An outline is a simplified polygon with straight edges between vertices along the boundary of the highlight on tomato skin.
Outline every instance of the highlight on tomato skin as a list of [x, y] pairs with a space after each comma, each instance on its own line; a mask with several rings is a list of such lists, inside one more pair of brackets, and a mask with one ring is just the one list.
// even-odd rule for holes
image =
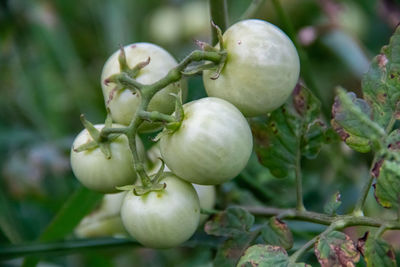
[[121, 218], [126, 230], [132, 237], [145, 246], [151, 248], [170, 248], [178, 246], [189, 239], [194, 233], [199, 225], [200, 215], [200, 206], [199, 199], [195, 190], [191, 184], [183, 180], [171, 173], [166, 173], [164, 178], [159, 182], [167, 184], [164, 190], [158, 191], [152, 191], [140, 196], [133, 194], [132, 191], [127, 193], [121, 208]]
[[203, 73], [203, 80], [208, 96], [216, 97], [224, 99], [232, 103], [247, 117], [252, 117], [266, 114], [274, 110], [283, 104], [288, 98], [292, 92], [298, 80], [300, 71], [300, 63], [298, 54], [294, 45], [287, 35], [276, 26], [266, 21], [254, 19], [251, 19], [238, 22], [227, 29], [223, 35], [223, 48], [227, 53], [227, 60], [219, 76], [215, 80], [215, 70], [205, 70]]
[[206, 97], [183, 105], [184, 113], [184, 117], [180, 128], [176, 131], [170, 134], [163, 135], [160, 140], [160, 148], [162, 157], [167, 165], [175, 174], [189, 182], [196, 184], [207, 185], [216, 185], [231, 180], [241, 172], [246, 165], [250, 157], [253, 146], [252, 134], [250, 128], [246, 119], [236, 107], [230, 103], [222, 99], [213, 97]]
[[[86, 187], [94, 191], [102, 193], [114, 193], [121, 192], [116, 187], [134, 183], [137, 179], [137, 175], [134, 169], [133, 162], [133, 158], [130, 148], [129, 150], [128, 140], [125, 135], [121, 135], [110, 142], [111, 158], [108, 160], [99, 147], [80, 152], [76, 152], [74, 149], [92, 140], [92, 138], [86, 129], [84, 129], [78, 134], [73, 143], [70, 154], [70, 158], [72, 170], [76, 178]], [[136, 141], [139, 157], [144, 160], [144, 147], [139, 137], [137, 137]], [[96, 129], [101, 130], [104, 126], [104, 124], [95, 125]], [[113, 127], [121, 127], [123, 125], [113, 124]]]

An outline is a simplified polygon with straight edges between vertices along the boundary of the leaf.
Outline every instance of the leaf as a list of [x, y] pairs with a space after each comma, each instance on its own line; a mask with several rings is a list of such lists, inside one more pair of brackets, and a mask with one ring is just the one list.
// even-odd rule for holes
[[375, 239], [371, 237], [368, 237], [364, 249], [364, 256], [368, 267], [387, 267], [391, 266], [396, 267], [396, 263], [395, 254], [392, 247], [385, 241], [381, 239]]
[[255, 139], [255, 150], [261, 163], [268, 168], [275, 177], [282, 178], [292, 175], [296, 164], [297, 159], [300, 153], [309, 158], [314, 158], [318, 153], [325, 138], [326, 129], [325, 125], [318, 117], [320, 113], [320, 103], [316, 97], [306, 88], [298, 83], [290, 99], [281, 107], [273, 112], [266, 121], [252, 121], [251, 124], [253, 135]]
[[287, 225], [282, 221], [275, 217], [271, 217], [267, 224], [262, 230], [261, 235], [265, 242], [270, 245], [279, 246], [284, 248], [285, 249], [290, 249], [293, 245], [293, 237], [291, 232]]
[[249, 213], [245, 210], [237, 207], [231, 207], [224, 211], [213, 216], [211, 220], [206, 223], [205, 230], [208, 234], [227, 238], [225, 240], [218, 249], [217, 254], [214, 260], [214, 266], [235, 266], [240, 257], [249, 245], [256, 239], [259, 234], [258, 230], [251, 233], [250, 229], [254, 222], [254, 216]]
[[272, 266], [277, 267], [301, 267], [312, 266], [304, 263], [298, 263], [292, 264], [289, 262], [289, 258], [287, 252], [282, 248], [278, 246], [262, 245], [258, 244], [250, 247], [246, 250], [244, 255], [240, 259], [236, 267], [245, 267], [249, 266], [250, 267], [254, 266], [263, 267], [268, 267]]
[[396, 207], [399, 205], [400, 197], [400, 130], [394, 130], [388, 137], [385, 144], [385, 149], [379, 154], [381, 154], [379, 158], [374, 166], [372, 170], [372, 174], [376, 179], [376, 183], [374, 184], [375, 194], [376, 199], [379, 204], [386, 208]]
[[319, 262], [322, 267], [338, 267], [342, 266], [347, 267], [354, 267], [359, 260], [360, 259], [360, 255], [355, 246], [353, 242], [348, 236], [343, 233], [336, 231], [332, 231], [327, 234], [320, 237], [316, 243], [314, 250]]
[[205, 224], [205, 232], [211, 235], [218, 236], [228, 237], [232, 237], [236, 235], [240, 235], [249, 231], [254, 222], [254, 216], [245, 210], [241, 208], [237, 207], [230, 207], [225, 211], [221, 212], [217, 214], [210, 220]]
[[338, 91], [338, 95], [335, 99], [332, 109], [332, 114], [333, 118], [331, 122], [332, 126], [346, 144], [353, 149], [359, 152], [365, 153], [371, 150], [372, 145], [371, 140], [377, 139], [377, 137], [381, 137], [384, 132], [382, 128], [371, 119], [372, 115], [371, 109], [367, 102], [362, 99], [357, 98], [355, 94], [351, 92], [347, 93], [343, 89], [339, 88]]
[[[81, 186], [75, 193], [73, 193], [63, 206], [58, 212], [51, 222], [40, 236], [38, 240], [43, 242], [60, 240], [68, 234], [72, 232], [74, 228], [78, 225], [82, 218], [89, 213], [93, 209], [103, 196], [103, 195], [89, 190]], [[23, 266], [35, 266], [39, 260], [38, 258], [29, 258], [29, 257], [24, 260]]]
[[364, 98], [371, 108], [373, 118], [382, 128], [386, 128], [390, 121], [393, 113], [398, 118], [400, 114], [399, 112], [400, 90], [400, 27], [398, 27], [390, 40], [389, 45], [383, 47], [380, 54], [373, 59], [369, 70], [363, 78], [362, 83], [362, 87]]
[[341, 201], [341, 196], [340, 192], [336, 192], [331, 198], [324, 206], [324, 212], [329, 215], [332, 215], [336, 214], [336, 211], [340, 206], [342, 202]]

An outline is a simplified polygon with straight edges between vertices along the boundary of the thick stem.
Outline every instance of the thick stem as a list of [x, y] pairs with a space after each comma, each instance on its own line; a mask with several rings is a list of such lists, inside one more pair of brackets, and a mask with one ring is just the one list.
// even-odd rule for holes
[[[228, 21], [228, 17], [227, 6], [226, 0], [210, 0], [209, 3], [210, 11], [210, 15], [211, 19], [214, 23], [216, 25], [224, 32], [228, 26], [229, 25]], [[216, 45], [218, 42], [218, 38], [216, 29], [212, 26], [211, 25], [212, 39], [212, 45]]]

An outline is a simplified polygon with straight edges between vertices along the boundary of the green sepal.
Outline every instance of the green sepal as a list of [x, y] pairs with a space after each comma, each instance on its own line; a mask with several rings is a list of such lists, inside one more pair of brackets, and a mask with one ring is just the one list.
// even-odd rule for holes
[[223, 36], [222, 31], [212, 20], [211, 23], [212, 27], [214, 27], [217, 33], [217, 36], [218, 38], [220, 51], [223, 51], [224, 50], [223, 41]]
[[164, 172], [165, 164], [162, 158], [159, 157], [158, 159], [161, 160], [161, 165], [159, 169], [156, 174], [152, 176], [152, 182], [153, 184], [157, 184], [159, 183], [161, 179], [165, 177]]
[[214, 63], [206, 63], [202, 64], [199, 64], [186, 69], [185, 71], [181, 71], [182, 75], [189, 76], [191, 76], [201, 72], [205, 70], [211, 69], [212, 68], [216, 66]]
[[110, 109], [107, 106], [106, 108], [107, 114], [105, 122], [105, 127], [107, 128], [111, 128], [112, 126], [113, 121], [112, 118]]
[[133, 194], [135, 194], [137, 196], [141, 196], [153, 191], [161, 191], [165, 189], [167, 185], [165, 184], [167, 183], [162, 183], [164, 184], [154, 184], [150, 187], [139, 186], [135, 186], [133, 189]]
[[111, 152], [110, 143], [108, 142], [99, 142], [98, 145], [101, 151], [106, 157], [108, 159], [110, 159], [112, 155], [111, 156]]
[[123, 191], [132, 191], [134, 189], [135, 185], [123, 185], [125, 186], [120, 186], [114, 187], [117, 189]]
[[83, 144], [76, 148], [73, 148], [73, 151], [76, 152], [80, 152], [88, 150], [94, 149], [98, 147], [98, 143], [95, 141], [92, 140], [88, 142]]
[[124, 48], [121, 44], [120, 47], [120, 52], [118, 57], [118, 61], [120, 66], [120, 70], [121, 72], [128, 71], [129, 69], [129, 67], [127, 63], [126, 56], [124, 49]]
[[206, 42], [201, 41], [199, 40], [195, 40], [195, 43], [201, 50], [211, 52], [215, 52], [219, 51], [217, 49]]
[[84, 127], [89, 133], [89, 134], [92, 138], [94, 141], [98, 141], [100, 138], [100, 132], [96, 129], [92, 123], [87, 120], [83, 114], [81, 114], [80, 118], [82, 123]]

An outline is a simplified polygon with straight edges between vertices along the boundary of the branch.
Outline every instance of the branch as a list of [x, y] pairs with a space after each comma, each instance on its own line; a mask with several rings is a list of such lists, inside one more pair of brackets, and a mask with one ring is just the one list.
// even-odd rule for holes
[[[224, 32], [228, 26], [229, 25], [228, 21], [228, 17], [227, 6], [226, 0], [211, 0], [209, 1], [210, 13], [211, 21], [213, 21], [215, 25], [216, 25]], [[216, 45], [218, 42], [218, 38], [216, 30], [213, 26], [211, 26], [212, 38], [212, 45]]]

